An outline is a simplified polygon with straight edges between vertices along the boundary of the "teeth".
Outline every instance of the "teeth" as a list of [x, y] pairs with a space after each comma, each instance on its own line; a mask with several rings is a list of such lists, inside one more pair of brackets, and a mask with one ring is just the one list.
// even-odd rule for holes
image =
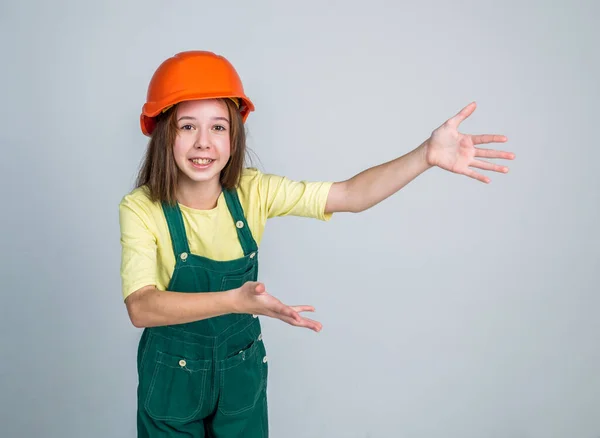
[[208, 164], [212, 162], [214, 160], [210, 159], [192, 159], [193, 163], [198, 164]]

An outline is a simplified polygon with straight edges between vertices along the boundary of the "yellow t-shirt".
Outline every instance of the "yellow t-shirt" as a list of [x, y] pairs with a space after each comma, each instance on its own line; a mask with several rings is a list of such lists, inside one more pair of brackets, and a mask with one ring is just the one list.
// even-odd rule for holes
[[[148, 285], [154, 285], [160, 290], [166, 290], [175, 265], [175, 258], [168, 226], [160, 203], [152, 202], [147, 195], [147, 190], [142, 186], [125, 195], [119, 205], [122, 253], [121, 266], [122, 292], [124, 299], [137, 290]], [[328, 221], [332, 215], [324, 213], [331, 182], [294, 181], [285, 177], [263, 173], [253, 167], [243, 170], [238, 189], [238, 194], [248, 225], [257, 244], [260, 245], [267, 218], [289, 215], [307, 217]], [[216, 207], [210, 210], [196, 210], [180, 204], [185, 228], [191, 253], [221, 261], [236, 259], [243, 256], [243, 251], [222, 192]]]

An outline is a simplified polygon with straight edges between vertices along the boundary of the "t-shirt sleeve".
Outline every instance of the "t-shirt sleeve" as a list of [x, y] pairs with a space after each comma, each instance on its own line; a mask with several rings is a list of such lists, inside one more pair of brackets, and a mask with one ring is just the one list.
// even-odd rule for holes
[[121, 234], [120, 240], [122, 249], [121, 260], [121, 274], [123, 299], [142, 287], [150, 285], [156, 285], [157, 267], [157, 245], [156, 238], [148, 226], [150, 220], [148, 214], [140, 204], [130, 197], [125, 196], [119, 205], [119, 215]]
[[296, 181], [283, 176], [268, 174], [260, 174], [260, 181], [259, 186], [260, 196], [264, 206], [267, 218], [270, 218], [290, 215], [317, 219], [327, 221], [331, 219], [332, 214], [326, 214], [325, 209], [328, 195], [333, 182], [326, 182]]

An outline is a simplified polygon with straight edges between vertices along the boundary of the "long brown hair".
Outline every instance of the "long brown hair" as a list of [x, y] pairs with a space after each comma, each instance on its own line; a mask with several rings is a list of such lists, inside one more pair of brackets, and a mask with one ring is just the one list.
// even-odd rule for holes
[[[179, 171], [173, 155], [173, 148], [178, 130], [176, 118], [178, 104], [157, 116], [156, 125], [148, 144], [144, 160], [137, 177], [135, 184], [136, 188], [144, 186], [148, 189], [150, 199], [155, 202], [159, 201], [174, 204], [176, 200], [176, 195], [178, 176]], [[230, 159], [220, 174], [220, 182], [224, 190], [237, 187], [245, 164], [246, 148], [246, 137], [245, 128], [241, 114], [235, 104], [229, 99], [220, 99], [227, 105], [230, 121], [230, 131], [231, 153]]]

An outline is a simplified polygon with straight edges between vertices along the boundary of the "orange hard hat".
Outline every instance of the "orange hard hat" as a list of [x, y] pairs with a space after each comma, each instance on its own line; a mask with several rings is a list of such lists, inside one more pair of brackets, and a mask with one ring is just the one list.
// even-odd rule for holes
[[150, 137], [156, 124], [155, 117], [176, 103], [189, 100], [217, 98], [230, 98], [236, 103], [245, 122], [250, 112], [254, 110], [254, 106], [250, 99], [245, 95], [240, 77], [230, 62], [222, 56], [208, 51], [188, 51], [179, 53], [164, 61], [155, 72], [149, 83], [146, 102], [143, 106], [140, 121], [142, 132]]

